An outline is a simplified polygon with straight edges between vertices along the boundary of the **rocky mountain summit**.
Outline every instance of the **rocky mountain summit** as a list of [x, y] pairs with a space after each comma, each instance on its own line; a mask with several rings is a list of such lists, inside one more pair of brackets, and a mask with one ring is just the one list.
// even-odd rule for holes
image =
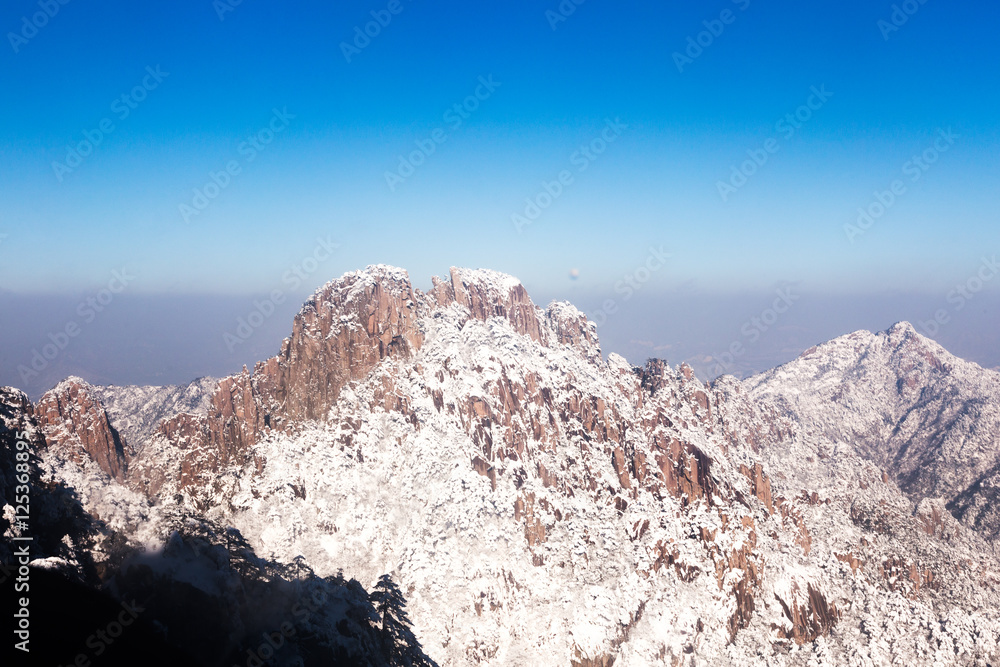
[[[637, 368], [615, 353], [603, 358], [594, 324], [569, 303], [535, 306], [518, 280], [492, 271], [457, 269], [422, 293], [400, 268], [373, 266], [329, 282], [304, 303], [277, 355], [235, 375], [179, 388], [96, 387], [68, 378], [33, 406], [19, 391], [0, 394], [10, 427], [31, 429], [40, 485], [70, 489], [86, 518], [68, 540], [87, 548], [41, 550], [34, 556], [112, 594], [185, 582], [186, 600], [243, 620], [241, 627], [281, 626], [280, 616], [262, 619], [221, 581], [236, 569], [250, 598], [319, 586], [344, 603], [320, 612], [329, 622], [304, 623], [281, 657], [315, 665], [314, 643], [335, 647], [358, 664], [523, 665], [773, 665], [990, 664], [1000, 659], [1000, 560], [978, 530], [989, 510], [962, 510], [957, 503], [976, 484], [998, 447], [959, 415], [974, 406], [987, 416], [992, 394], [963, 380], [947, 386], [968, 405], [956, 406], [935, 374], [966, 364], [903, 328], [810, 350], [798, 363], [816, 359], [816, 371], [776, 369], [771, 377], [701, 383], [690, 368], [653, 360]], [[975, 470], [912, 451], [903, 443], [922, 438], [947, 453], [956, 446], [981, 453]], [[855, 375], [826, 347], [849, 346], [869, 372]], [[938, 420], [922, 421], [898, 403], [904, 394], [911, 404], [937, 408]], [[390, 598], [408, 606], [396, 626], [378, 609]], [[180, 637], [195, 630], [164, 611], [161, 623]], [[843, 412], [808, 412], [809, 391]], [[949, 480], [932, 482], [918, 462], [931, 460]], [[226, 626], [232, 651], [242, 651], [249, 639]], [[198, 563], [198, 574], [166, 562]], [[384, 591], [366, 607], [364, 590]], [[18, 529], [9, 522], [2, 525], [8, 540]]]

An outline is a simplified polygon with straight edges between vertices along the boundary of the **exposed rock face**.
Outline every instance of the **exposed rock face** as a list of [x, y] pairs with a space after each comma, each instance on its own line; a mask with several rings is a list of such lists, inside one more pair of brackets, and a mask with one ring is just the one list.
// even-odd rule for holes
[[[162, 422], [159, 427], [159, 434], [182, 452], [179, 471], [179, 489], [204, 484], [205, 474], [218, 472], [223, 466], [242, 459], [266, 427], [253, 391], [250, 373], [244, 368], [241, 374], [221, 380], [211, 399], [210, 407], [206, 415], [181, 414]], [[163, 470], [145, 470], [139, 483], [139, 474], [134, 475], [133, 486], [140, 487], [147, 492], [156, 492], [163, 480]]]
[[945, 540], [950, 540], [959, 536], [962, 530], [961, 526], [948, 511], [946, 503], [943, 499], [936, 499], [928, 498], [921, 501], [916, 507], [915, 515], [923, 531], [929, 535], [935, 536]]
[[[54, 460], [89, 460], [89, 454], [73, 436], [67, 446], [47, 443], [31, 402], [23, 392], [7, 387], [0, 388], [0, 532], [0, 585], [12, 586], [12, 575], [5, 567], [24, 563], [13, 554], [27, 543], [14, 541], [17, 537], [29, 537], [27, 545], [32, 566], [45, 568], [75, 581], [98, 584], [107, 564], [120, 558], [121, 537], [82, 508], [78, 494], [60, 474], [52, 480], [50, 463]], [[108, 483], [107, 470], [96, 471], [90, 463], [95, 483], [100, 486]], [[69, 409], [66, 413], [79, 420], [80, 414]], [[35, 578], [32, 574], [32, 593], [36, 595]], [[37, 609], [33, 605], [32, 618], [36, 618]], [[69, 462], [69, 466], [76, 468], [77, 463]], [[118, 486], [113, 480], [109, 486]]]
[[[668, 496], [676, 499], [685, 516], [709, 508], [722, 524], [697, 531], [702, 553], [685, 555], [658, 538], [653, 552], [662, 555], [642, 571], [647, 578], [660, 571], [663, 557], [681, 579], [694, 582], [701, 572], [712, 572], [713, 585], [737, 597], [737, 608], [726, 626], [730, 641], [752, 621], [763, 570], [762, 556], [755, 552], [757, 520], [751, 511], [730, 527], [726, 505], [737, 497], [752, 497], [734, 487], [745, 483], [742, 474], [721, 483], [713, 472], [712, 456], [690, 440], [689, 423], [719, 427], [708, 392], [686, 368], [676, 372], [662, 362], [653, 362], [639, 374], [619, 360], [615, 362], [611, 388], [594, 385], [596, 368], [604, 364], [593, 325], [572, 305], [555, 303], [545, 311], [535, 307], [518, 281], [494, 272], [452, 269], [449, 284], [436, 280], [428, 296], [412, 289], [404, 271], [375, 266], [326, 284], [303, 308], [278, 356], [219, 383], [204, 414], [181, 414], [160, 422], [157, 436], [130, 476], [131, 486], [150, 496], [192, 495], [201, 509], [227, 485], [217, 480], [230, 467], [248, 463], [257, 471], [267, 463], [250, 457], [254, 445], [269, 435], [284, 437], [311, 421], [321, 421], [336, 407], [342, 390], [368, 382], [373, 403], [419, 430], [424, 419], [415, 410], [421, 400], [429, 400], [435, 413], [459, 427], [473, 443], [469, 466], [496, 491], [513, 483], [513, 513], [534, 568], [551, 567], [550, 536], [577, 512], [568, 509], [581, 498], [630, 521], [629, 539], [639, 546], [652, 539], [650, 519], [629, 520], [630, 505]], [[447, 313], [487, 324], [501, 320], [518, 336], [549, 349], [556, 359], [568, 347], [578, 368], [553, 381], [542, 367], [528, 371], [517, 362], [493, 357], [487, 362], [499, 371], [478, 393], [455, 396], [453, 383], [494, 373], [464, 362], [452, 369], [447, 358], [433, 370], [420, 370], [425, 331], [419, 320]], [[417, 373], [430, 374], [423, 397], [414, 395], [398, 372], [375, 371], [387, 359], [397, 364], [417, 364]], [[339, 442], [351, 448], [365, 419], [341, 418], [346, 430]], [[310, 480], [288, 484], [297, 498], [311, 498]], [[566, 446], [577, 442], [583, 459], [577, 465]], [[732, 529], [750, 539], [730, 548]], [[615, 485], [607, 488], [604, 469], [613, 470]], [[758, 464], [757, 481], [767, 477]], [[609, 653], [599, 660], [615, 660]]]
[[492, 271], [451, 268], [451, 286], [453, 297], [456, 303], [469, 309], [471, 316], [482, 321], [486, 321], [494, 317], [506, 318], [517, 332], [527, 336], [537, 342], [542, 342], [542, 334], [537, 309], [518, 280]]
[[379, 362], [390, 356], [406, 359], [422, 346], [423, 336], [416, 325], [419, 315], [418, 300], [405, 271], [386, 267], [371, 267], [367, 270], [347, 275], [324, 286], [305, 304], [295, 319], [292, 334], [277, 357], [257, 365], [255, 371], [256, 389], [268, 411], [276, 419], [298, 421], [324, 418], [343, 387], [348, 383], [366, 377]]
[[779, 636], [792, 639], [799, 645], [813, 641], [818, 637], [827, 634], [836, 622], [839, 616], [836, 605], [830, 605], [820, 591], [809, 585], [807, 589], [807, 603], [801, 606], [798, 600], [793, 600], [790, 605], [776, 594], [775, 598], [781, 605], [791, 629], [777, 628]]
[[[404, 271], [387, 267], [371, 267], [365, 271], [350, 273], [318, 290], [296, 315], [291, 336], [285, 340], [278, 356], [257, 364], [252, 377], [245, 367], [243, 373], [220, 381], [205, 415], [182, 414], [160, 423], [159, 434], [170, 444], [185, 451], [179, 466], [180, 488], [203, 485], [203, 477], [247, 455], [251, 446], [266, 433], [302, 421], [324, 419], [344, 386], [367, 376], [378, 363], [390, 356], [407, 360], [420, 346], [424, 337], [417, 327], [418, 299]], [[163, 471], [149, 468], [135, 486], [147, 492], [157, 492], [164, 481]]]
[[124, 447], [118, 432], [113, 428], [103, 407], [86, 382], [79, 378], [69, 378], [42, 396], [34, 410], [37, 419], [49, 444], [63, 448], [78, 461], [85, 454], [95, 461], [105, 473], [120, 481], [124, 479], [130, 454]]
[[909, 323], [902, 322], [882, 333], [856, 332], [813, 348], [794, 361], [747, 381], [754, 397], [772, 399], [788, 415], [812, 433], [850, 444], [856, 452], [882, 467], [916, 503], [925, 497], [944, 498], [954, 515], [990, 539], [1000, 535], [1000, 485], [995, 484], [1000, 468], [1000, 373], [954, 357], [936, 343], [918, 334]]

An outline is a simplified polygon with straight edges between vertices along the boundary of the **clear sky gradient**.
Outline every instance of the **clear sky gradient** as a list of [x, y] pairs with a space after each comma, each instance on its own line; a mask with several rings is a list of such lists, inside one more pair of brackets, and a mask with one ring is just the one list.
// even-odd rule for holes
[[[783, 284], [826, 295], [920, 294], [937, 303], [979, 269], [983, 256], [998, 253], [1000, 9], [995, 3], [894, 2], [794, 2], [621, 3], [356, 1], [342, 3], [209, 0], [156, 3], [71, 1], [47, 18], [40, 3], [16, 0], [0, 9], [0, 86], [0, 289], [20, 295], [79, 296], [100, 291], [123, 266], [136, 275], [126, 288], [131, 295], [241, 296], [287, 287], [282, 276], [313, 253], [320, 237], [340, 246], [297, 290], [304, 293], [342, 272], [378, 262], [404, 266], [419, 288], [452, 265], [495, 268], [518, 276], [534, 294], [599, 303], [603, 295], [623, 299], [615, 284], [645, 264], [651, 245], [672, 255], [642, 286], [643, 296], [768, 294]], [[564, 172], [560, 194], [527, 225], [528, 200], [544, 203]], [[857, 234], [858, 207], [878, 213], [880, 195], [886, 210]], [[78, 147], [101, 132], [101, 141], [79, 160], [70, 154]], [[418, 149], [419, 167], [398, 169]]]

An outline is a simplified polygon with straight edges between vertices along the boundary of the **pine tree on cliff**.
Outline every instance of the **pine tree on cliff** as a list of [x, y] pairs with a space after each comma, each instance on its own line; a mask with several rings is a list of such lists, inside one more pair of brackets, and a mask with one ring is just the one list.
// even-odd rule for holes
[[385, 656], [391, 665], [404, 665], [408, 667], [437, 667], [436, 663], [425, 655], [419, 642], [411, 630], [412, 624], [406, 612], [406, 602], [402, 593], [389, 574], [384, 574], [379, 580], [370, 595], [370, 600], [374, 606], [381, 623], [380, 638]]

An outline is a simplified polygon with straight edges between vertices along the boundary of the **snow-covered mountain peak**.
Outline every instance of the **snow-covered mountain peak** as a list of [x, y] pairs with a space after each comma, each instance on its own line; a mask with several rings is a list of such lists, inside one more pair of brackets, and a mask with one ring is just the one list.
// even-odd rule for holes
[[771, 370], [747, 379], [748, 384], [755, 386], [763, 382], [782, 381], [794, 384], [797, 378], [845, 372], [850, 368], [863, 364], [904, 375], [915, 370], [925, 373], [950, 372], [956, 368], [979, 369], [978, 365], [955, 357], [935, 341], [922, 335], [909, 322], [900, 322], [881, 332], [859, 330], [809, 348], [796, 359]]
[[[967, 385], [978, 377], [960, 363], [939, 368], [926, 356], [952, 361], [932, 342], [901, 325], [882, 333], [856, 332], [819, 346], [765, 377], [702, 384], [690, 368], [654, 359], [637, 368], [616, 353], [602, 360], [595, 327], [576, 307], [560, 301], [539, 309], [518, 280], [496, 272], [455, 268], [423, 294], [401, 269], [378, 265], [329, 281], [301, 308], [278, 355], [205, 388], [182, 391], [190, 411], [154, 390], [93, 388], [77, 396], [87, 411], [49, 410], [42, 419], [54, 439], [100, 424], [100, 397], [118, 424], [133, 406], [154, 422], [128, 425], [145, 443], [111, 476], [90, 462], [63, 458], [58, 448], [40, 448], [49, 476], [79, 490], [85, 508], [115, 529], [105, 542], [140, 547], [190, 555], [180, 524], [209, 526], [218, 543], [235, 536], [283, 571], [307, 569], [334, 582], [340, 569], [369, 588], [389, 575], [405, 594], [414, 629], [430, 656], [444, 665], [569, 665], [581, 667], [641, 667], [657, 664], [877, 665], [899, 656], [913, 664], [983, 663], [999, 654], [1000, 565], [976, 534], [949, 518], [946, 493], [908, 499], [885, 470], [905, 485], [907, 456], [874, 451], [898, 433], [941, 432], [933, 455], [964, 475], [954, 456], [989, 458], [983, 430], [970, 429], [963, 410], [989, 417], [989, 386]], [[91, 458], [112, 453], [113, 439], [89, 452]], [[7, 412], [25, 412], [12, 393]], [[924, 397], [935, 396], [937, 412], [927, 413]]]
[[338, 278], [329, 281], [317, 289], [303, 305], [303, 311], [316, 303], [329, 298], [333, 294], [339, 295], [340, 302], [347, 302], [362, 297], [366, 290], [371, 290], [377, 286], [391, 294], [397, 295], [402, 292], [413, 291], [408, 273], [405, 269], [385, 264], [374, 264], [359, 270], [346, 272]]
[[514, 276], [490, 269], [474, 269], [458, 267], [451, 267], [451, 276], [467, 286], [475, 285], [498, 295], [506, 296], [510, 291], [523, 286], [520, 280]]
[[61, 391], [73, 386], [89, 389], [93, 386], [88, 382], [79, 376], [71, 375], [65, 378], [54, 387], [52, 391]]
[[905, 320], [902, 320], [897, 322], [887, 329], [887, 333], [891, 334], [916, 334], [917, 332], [916, 328], [909, 322]]
[[[562, 320], [578, 320], [586, 315], [574, 305], [567, 301], [552, 300], [548, 306], [547, 309], [551, 316], [556, 317]], [[596, 330], [596, 325], [593, 326]]]
[[954, 356], [936, 342], [918, 333], [909, 323], [901, 322], [880, 333], [856, 332], [819, 345], [789, 363], [745, 380], [754, 397], [774, 402], [789, 417], [812, 433], [839, 440], [890, 472], [912, 499], [944, 497], [952, 513], [990, 538], [1000, 535], [1000, 516], [993, 499], [1000, 495], [992, 481], [1000, 469], [1000, 374]]

